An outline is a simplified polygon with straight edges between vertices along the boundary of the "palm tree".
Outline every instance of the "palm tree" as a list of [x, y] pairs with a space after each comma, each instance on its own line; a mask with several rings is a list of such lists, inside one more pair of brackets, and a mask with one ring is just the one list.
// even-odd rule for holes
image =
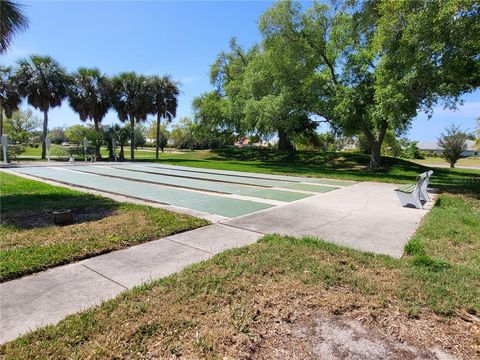
[[44, 116], [42, 146], [42, 159], [45, 159], [46, 150], [45, 141], [47, 136], [48, 124], [48, 110], [61, 105], [62, 101], [66, 96], [69, 82], [69, 78], [64, 69], [59, 63], [49, 56], [30, 55], [28, 58], [18, 60], [18, 69], [16, 73], [18, 88], [20, 95], [26, 97], [29, 104], [43, 112]]
[[130, 131], [128, 125], [122, 128], [119, 124], [114, 124], [109, 126], [103, 131], [104, 136], [104, 140], [107, 145], [107, 148], [109, 152], [109, 160], [115, 160], [114, 153], [114, 145], [121, 145], [121, 156], [124, 161], [124, 153], [123, 148], [130, 138]]
[[130, 126], [126, 125], [118, 130], [118, 140], [120, 147], [119, 159], [122, 161], [125, 160], [124, 151], [124, 147], [127, 143], [129, 139], [131, 139], [134, 135], [132, 130]]
[[14, 36], [19, 32], [24, 31], [28, 26], [28, 20], [22, 11], [23, 5], [22, 5], [10, 0], [0, 0], [0, 54], [4, 54], [8, 50], [10, 46]]
[[11, 67], [5, 67], [0, 65], [0, 135], [4, 134], [3, 133], [3, 117], [4, 113], [7, 118], [11, 117], [13, 112], [17, 110], [21, 102], [21, 97], [17, 90], [16, 86], [15, 81]]
[[[106, 76], [102, 74], [98, 68], [86, 68], [80, 67], [71, 77], [71, 84], [68, 91], [69, 103], [73, 110], [78, 113], [82, 121], [92, 120], [94, 124], [95, 131], [100, 133], [100, 124], [103, 119], [111, 107], [111, 95], [112, 89], [110, 79]], [[96, 148], [96, 157], [101, 158], [99, 143]]]
[[149, 91], [152, 96], [152, 105], [153, 113], [156, 113], [157, 117], [156, 130], [156, 159], [159, 159], [159, 148], [161, 131], [160, 130], [162, 116], [167, 122], [167, 123], [172, 121], [176, 114], [178, 103], [177, 96], [178, 98], [179, 92], [178, 83], [172, 80], [170, 76], [167, 75], [162, 77], [154, 76], [149, 77]]
[[145, 121], [149, 113], [152, 113], [151, 109], [152, 105], [151, 97], [148, 91], [147, 80], [145, 76], [136, 74], [135, 72], [124, 72], [116, 76], [112, 79], [113, 91], [112, 103], [118, 114], [120, 121], [125, 122], [129, 120], [131, 129], [131, 137], [130, 141], [131, 153], [131, 159], [134, 160], [134, 152], [135, 146], [134, 131], [136, 122]]

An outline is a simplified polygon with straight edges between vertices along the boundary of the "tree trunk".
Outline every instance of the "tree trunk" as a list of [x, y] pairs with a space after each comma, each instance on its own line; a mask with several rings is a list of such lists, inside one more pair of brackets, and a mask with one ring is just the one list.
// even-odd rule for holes
[[41, 159], [46, 159], [46, 142], [48, 126], [48, 110], [44, 110], [44, 119], [42, 137], [42, 150]]
[[131, 157], [130, 155], [131, 160], [134, 160], [135, 141], [135, 127], [134, 129], [135, 124], [135, 120], [133, 116], [130, 116], [130, 122], [132, 133], [130, 146], [131, 150]]
[[123, 161], [125, 160], [124, 153], [124, 145], [122, 142], [120, 145], [120, 151], [119, 158], [122, 162]]
[[[97, 159], [98, 160], [102, 160], [100, 149], [100, 141], [97, 141], [95, 145], [95, 155]], [[99, 121], [94, 120], [94, 125], [95, 131], [96, 131], [98, 135], [100, 131], [99, 126]]]
[[278, 133], [279, 140], [278, 143], [278, 149], [281, 151], [290, 151], [294, 149], [292, 144], [289, 139], [287, 133], [283, 130], [279, 130]]
[[377, 140], [372, 143], [370, 143], [371, 151], [371, 157], [369, 165], [369, 167], [373, 169], [378, 168], [381, 166], [381, 144], [379, 144]]
[[370, 146], [371, 156], [370, 162], [369, 164], [369, 168], [374, 169], [381, 167], [381, 149], [388, 125], [389, 124], [385, 123], [380, 127], [377, 137], [368, 129], [365, 129], [365, 134], [368, 142]]
[[0, 106], [0, 136], [3, 135], [3, 110]]
[[[4, 135], [3, 134], [3, 110], [0, 106], [0, 136]], [[1, 157], [2, 155], [2, 160], [4, 160], [3, 157], [3, 149], [0, 149]]]
[[156, 158], [158, 161], [159, 157], [159, 151], [160, 133], [161, 115], [160, 113], [157, 113], [157, 121], [156, 138]]

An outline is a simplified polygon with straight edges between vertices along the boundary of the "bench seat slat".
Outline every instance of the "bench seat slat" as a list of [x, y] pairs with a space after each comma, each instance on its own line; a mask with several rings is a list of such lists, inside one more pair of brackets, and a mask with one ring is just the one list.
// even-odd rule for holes
[[406, 184], [408, 185], [404, 185], [396, 189], [396, 191], [398, 191], [406, 193], [411, 193], [415, 190], [416, 186], [416, 184]]

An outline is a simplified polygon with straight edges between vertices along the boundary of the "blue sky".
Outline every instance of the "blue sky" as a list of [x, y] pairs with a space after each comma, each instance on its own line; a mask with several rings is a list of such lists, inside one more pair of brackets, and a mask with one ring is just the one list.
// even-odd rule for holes
[[[53, 56], [71, 72], [81, 66], [96, 66], [109, 75], [124, 71], [133, 71], [146, 74], [170, 74], [182, 83], [182, 94], [179, 100], [178, 117], [192, 115], [191, 102], [194, 97], [211, 88], [208, 75], [210, 66], [219, 52], [228, 48], [229, 39], [235, 35], [241, 44], [248, 46], [258, 41], [257, 19], [272, 2], [268, 1], [155, 1], [136, 2], [117, 1], [24, 1], [31, 26], [24, 34], [17, 36], [10, 52], [0, 57], [0, 63], [11, 66], [19, 58], [34, 53]], [[446, 126], [452, 123], [461, 125], [463, 129], [474, 130], [475, 118], [480, 116], [480, 91], [464, 96], [465, 103], [455, 112], [442, 110], [441, 106], [435, 110], [433, 117], [429, 120], [422, 114], [414, 121], [408, 137], [419, 140], [434, 140]], [[49, 112], [49, 128], [82, 123], [66, 102], [60, 107]], [[103, 123], [110, 123], [118, 121], [114, 111], [110, 111]]]

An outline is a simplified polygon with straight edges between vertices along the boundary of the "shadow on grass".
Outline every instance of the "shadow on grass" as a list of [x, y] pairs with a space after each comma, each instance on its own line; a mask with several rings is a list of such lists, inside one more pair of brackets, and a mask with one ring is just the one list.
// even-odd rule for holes
[[[53, 211], [43, 210], [45, 211], [34, 211], [11, 213], [5, 216], [2, 216], [1, 225], [13, 229], [22, 230], [49, 227], [55, 225]], [[79, 224], [87, 222], [100, 220], [109, 216], [115, 214], [115, 209], [93, 208], [85, 208], [81, 209], [73, 209], [72, 212], [73, 221], [71, 224], [67, 224], [64, 226]]]
[[49, 194], [34, 194], [24, 193], [2, 196], [1, 217], [1, 222], [2, 226], [7, 226], [19, 229], [29, 229], [49, 226], [53, 225], [53, 211], [61, 209], [71, 209], [74, 217], [74, 224], [90, 221], [99, 220], [111, 215], [121, 205], [112, 200], [87, 194], [73, 194], [56, 193], [54, 192]]

